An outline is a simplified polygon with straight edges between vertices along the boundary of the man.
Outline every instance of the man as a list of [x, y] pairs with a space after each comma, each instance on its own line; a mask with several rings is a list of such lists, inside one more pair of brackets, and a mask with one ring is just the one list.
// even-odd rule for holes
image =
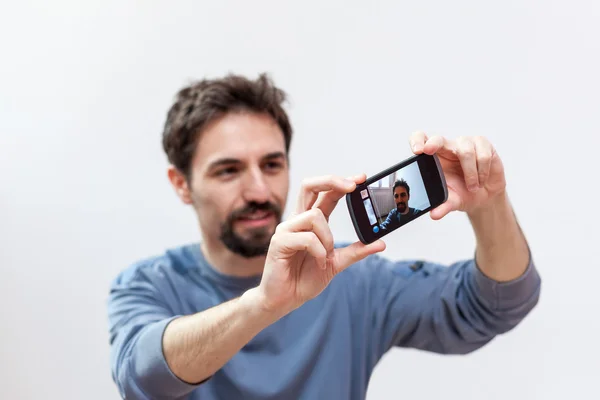
[[390, 211], [385, 221], [380, 225], [382, 229], [394, 229], [415, 218], [420, 211], [419, 209], [408, 207], [408, 202], [410, 198], [410, 188], [408, 184], [403, 178], [395, 182], [392, 190], [396, 207]]
[[293, 130], [281, 105], [286, 95], [264, 75], [255, 80], [232, 75], [219, 79], [203, 80], [181, 90], [168, 114], [163, 135], [163, 145], [170, 162], [168, 176], [179, 198], [196, 211], [202, 238], [201, 243], [183, 246], [136, 263], [118, 276], [112, 285], [108, 304], [112, 374], [122, 396], [131, 399], [364, 399], [370, 374], [380, 358], [392, 347], [406, 347], [447, 354], [464, 354], [475, 350], [516, 326], [537, 303], [541, 280], [532, 262], [526, 242], [507, 199], [502, 162], [489, 142], [482, 137], [453, 140], [416, 133], [410, 139], [414, 153], [439, 154], [450, 191], [448, 201], [429, 214], [436, 220], [455, 210], [467, 213], [476, 237], [475, 257], [446, 266], [418, 260], [393, 262], [378, 255], [386, 246], [381, 240], [366, 246], [359, 242], [348, 245], [335, 244], [327, 220], [340, 199], [367, 178], [363, 174], [348, 178], [327, 176], [305, 180], [293, 216], [284, 222], [280, 221], [289, 186], [288, 155]]

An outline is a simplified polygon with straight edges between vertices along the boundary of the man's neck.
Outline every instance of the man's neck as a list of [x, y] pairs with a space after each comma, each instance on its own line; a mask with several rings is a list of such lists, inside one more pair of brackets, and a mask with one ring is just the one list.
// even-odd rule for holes
[[398, 211], [401, 215], [405, 215], [409, 213], [410, 209], [409, 207], [406, 207], [404, 212], [401, 212], [398, 208]]
[[247, 258], [234, 253], [224, 246], [221, 242], [213, 243], [209, 240], [203, 240], [201, 247], [204, 256], [210, 265], [219, 272], [226, 275], [238, 277], [248, 277], [261, 275], [263, 271], [266, 256], [260, 256], [251, 258]]

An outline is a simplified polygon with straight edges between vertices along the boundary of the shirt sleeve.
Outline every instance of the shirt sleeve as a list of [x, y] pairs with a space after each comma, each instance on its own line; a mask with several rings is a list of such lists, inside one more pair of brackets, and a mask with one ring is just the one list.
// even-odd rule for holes
[[385, 221], [384, 222], [380, 224], [381, 229], [387, 229], [392, 222], [392, 217], [394, 213], [393, 209], [392, 211], [389, 212], [387, 217]]
[[177, 317], [170, 309], [166, 298], [168, 291], [166, 277], [149, 270], [138, 270], [131, 274], [123, 274], [112, 283], [108, 303], [108, 311], [110, 330], [111, 362], [112, 376], [123, 398], [132, 399], [178, 399], [188, 394], [198, 386], [186, 383], [177, 377], [170, 369], [164, 357], [162, 346], [162, 338], [167, 324]]
[[541, 279], [530, 256], [530, 260], [524, 275], [513, 281], [499, 283], [485, 276], [478, 267], [474, 259], [462, 261], [446, 266], [422, 261], [408, 262], [393, 262], [377, 256], [367, 259], [371, 277], [369, 289], [373, 332], [373, 348], [379, 358], [391, 347], [396, 346], [412, 348], [445, 354], [464, 354], [476, 350], [489, 342], [498, 335], [506, 332], [518, 325], [537, 304], [541, 288]]

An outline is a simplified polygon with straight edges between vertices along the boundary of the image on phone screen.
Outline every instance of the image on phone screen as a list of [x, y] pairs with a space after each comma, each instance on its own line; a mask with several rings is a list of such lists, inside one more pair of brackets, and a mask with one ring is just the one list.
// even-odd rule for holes
[[365, 210], [372, 225], [378, 224], [378, 228], [382, 230], [392, 230], [408, 222], [418, 216], [421, 211], [430, 208], [430, 203], [417, 162], [413, 162], [405, 167], [382, 178], [368, 186], [368, 198], [364, 200]]

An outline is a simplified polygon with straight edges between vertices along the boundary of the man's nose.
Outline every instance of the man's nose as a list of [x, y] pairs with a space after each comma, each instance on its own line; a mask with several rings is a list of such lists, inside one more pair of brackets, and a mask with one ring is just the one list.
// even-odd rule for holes
[[250, 202], [264, 203], [270, 200], [270, 190], [264, 175], [260, 169], [249, 171], [244, 181], [243, 196], [245, 201]]

